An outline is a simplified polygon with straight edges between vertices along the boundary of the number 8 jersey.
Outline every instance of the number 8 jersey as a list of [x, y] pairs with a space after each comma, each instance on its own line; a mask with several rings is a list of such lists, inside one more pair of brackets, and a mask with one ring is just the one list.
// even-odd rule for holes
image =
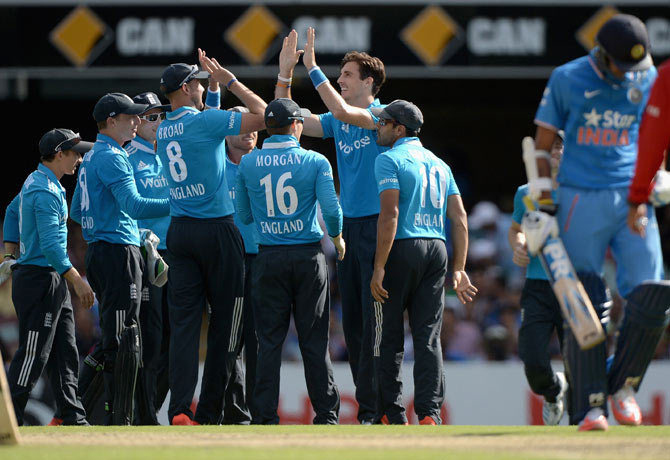
[[192, 107], [182, 107], [167, 114], [166, 119], [159, 126], [157, 132], [157, 151], [164, 168], [164, 174], [169, 183], [170, 215], [174, 217], [215, 218], [234, 214], [234, 205], [229, 195], [225, 174], [226, 160], [224, 139], [227, 135], [239, 135], [242, 113], [218, 110], [209, 110], [201, 112]]
[[399, 189], [399, 209], [398, 224], [395, 239], [424, 238], [438, 238], [446, 241], [445, 224], [448, 196], [460, 193], [448, 165], [428, 150], [424, 148], [417, 137], [406, 137], [398, 140], [391, 149], [379, 155], [375, 162], [375, 176], [379, 193], [389, 189]]

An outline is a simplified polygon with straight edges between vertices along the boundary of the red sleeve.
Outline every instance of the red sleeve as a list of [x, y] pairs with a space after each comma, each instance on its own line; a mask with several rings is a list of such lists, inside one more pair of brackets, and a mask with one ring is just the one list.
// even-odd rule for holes
[[638, 145], [638, 155], [635, 174], [629, 192], [629, 202], [634, 203], [643, 203], [647, 202], [653, 186], [652, 180], [662, 163], [666, 149], [670, 146], [670, 61], [666, 61], [659, 69], [659, 73], [651, 93], [641, 124]]

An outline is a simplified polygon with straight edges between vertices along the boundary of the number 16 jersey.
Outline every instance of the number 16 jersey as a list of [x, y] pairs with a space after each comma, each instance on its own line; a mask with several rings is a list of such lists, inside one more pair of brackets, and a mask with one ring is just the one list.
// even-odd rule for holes
[[234, 205], [229, 195], [225, 172], [226, 160], [224, 140], [226, 136], [240, 134], [242, 113], [218, 110], [209, 110], [201, 112], [192, 107], [182, 107], [167, 114], [166, 119], [159, 126], [157, 132], [157, 152], [163, 165], [164, 173], [169, 185], [170, 215], [174, 217], [211, 218], [223, 217], [234, 213]]

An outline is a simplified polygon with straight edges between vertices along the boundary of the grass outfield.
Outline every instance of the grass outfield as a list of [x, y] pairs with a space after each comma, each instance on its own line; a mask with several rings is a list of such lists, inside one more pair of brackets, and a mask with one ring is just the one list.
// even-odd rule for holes
[[0, 447], [0, 460], [27, 460], [61, 458], [69, 460], [172, 459], [184, 460], [217, 459], [306, 459], [333, 460], [382, 458], [386, 460], [452, 459], [469, 460], [499, 459], [508, 460], [533, 459], [670, 459], [670, 425], [631, 428], [616, 426], [605, 432], [578, 433], [575, 427], [499, 426], [442, 426], [434, 427], [412, 426], [280, 426], [222, 427], [22, 427], [23, 446]]

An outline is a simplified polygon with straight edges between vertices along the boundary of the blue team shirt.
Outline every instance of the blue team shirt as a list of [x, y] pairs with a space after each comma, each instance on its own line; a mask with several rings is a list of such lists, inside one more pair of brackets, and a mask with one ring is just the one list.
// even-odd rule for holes
[[[528, 193], [528, 184], [518, 187], [514, 197], [514, 206], [512, 218], [517, 224], [521, 224], [522, 218], [526, 211], [526, 207], [523, 199]], [[536, 279], [547, 280], [548, 278], [539, 258], [536, 256], [532, 256], [526, 270], [526, 277], [529, 279]], [[556, 201], [557, 197], [556, 190], [552, 190], [552, 198]]]
[[447, 196], [460, 194], [449, 166], [423, 146], [417, 137], [406, 137], [398, 140], [391, 149], [379, 155], [375, 163], [375, 175], [379, 194], [388, 189], [399, 189], [399, 210], [398, 223], [395, 239], [424, 238], [438, 238], [446, 241]]
[[[368, 130], [342, 122], [334, 117], [331, 112], [319, 115], [324, 138], [334, 138], [335, 144], [338, 173], [340, 184], [340, 196], [341, 206], [345, 217], [360, 217], [379, 214], [379, 199], [377, 194], [374, 174], [375, 160], [380, 153], [389, 149], [377, 145], [377, 130]], [[368, 108], [382, 106], [376, 98]]]
[[234, 205], [229, 195], [225, 172], [226, 165], [225, 154], [225, 137], [229, 135], [238, 135], [240, 132], [242, 113], [218, 110], [208, 110], [201, 112], [191, 107], [182, 107], [174, 111], [168, 113], [165, 120], [159, 125], [157, 132], [157, 151], [164, 168], [164, 174], [169, 183], [170, 205], [170, 214], [174, 217], [215, 218], [231, 215], [235, 212]]
[[[259, 238], [255, 223], [247, 224], [242, 222], [237, 212], [234, 216], [234, 221], [240, 232], [244, 241], [245, 251], [248, 254], [257, 254], [258, 250]], [[239, 170], [239, 165], [234, 163], [227, 157], [226, 174], [227, 183], [230, 185], [229, 193], [232, 200], [235, 201], [237, 182], [237, 177]]]
[[238, 172], [235, 200], [237, 212], [241, 221], [247, 224], [255, 221], [261, 245], [282, 245], [318, 242], [323, 236], [317, 217], [317, 200], [320, 205], [329, 236], [337, 236], [342, 231], [342, 212], [335, 192], [331, 165], [325, 157], [319, 153], [301, 148], [296, 138], [289, 135], [274, 135], [265, 140], [262, 150], [257, 149], [242, 157]]
[[83, 236], [87, 242], [104, 241], [115, 244], [134, 245], [139, 246], [140, 240], [136, 219], [163, 217], [169, 213], [169, 203], [167, 199], [151, 199], [141, 197], [137, 190], [132, 168], [126, 152], [114, 139], [99, 133], [93, 147], [84, 157], [79, 169], [77, 184], [71, 206], [71, 218], [81, 224]]
[[562, 185], [593, 189], [627, 187], [632, 179], [637, 155], [637, 146], [640, 121], [652, 86], [658, 74], [654, 66], [646, 72], [628, 73], [625, 80], [615, 85], [597, 69], [593, 56], [588, 55], [567, 63], [555, 69], [550, 78], [536, 114], [535, 124], [555, 130], [564, 129], [566, 134], [563, 158], [557, 181]]
[[[168, 182], [164, 175], [161, 161], [154, 151], [152, 143], [138, 136], [125, 147], [130, 163], [133, 169], [136, 185], [140, 195], [147, 198], [168, 199], [169, 195]], [[170, 216], [148, 219], [138, 219], [137, 224], [139, 228], [144, 228], [152, 230], [160, 239], [158, 249], [167, 249], [166, 244], [167, 231], [170, 223]]]
[[18, 259], [18, 264], [24, 264], [51, 267], [61, 274], [67, 272], [72, 266], [67, 253], [67, 221], [68, 213], [65, 189], [61, 185], [59, 181], [50, 169], [40, 163], [37, 169], [27, 177], [19, 193], [8, 206], [3, 227], [4, 235], [4, 241], [19, 243], [20, 255]]

